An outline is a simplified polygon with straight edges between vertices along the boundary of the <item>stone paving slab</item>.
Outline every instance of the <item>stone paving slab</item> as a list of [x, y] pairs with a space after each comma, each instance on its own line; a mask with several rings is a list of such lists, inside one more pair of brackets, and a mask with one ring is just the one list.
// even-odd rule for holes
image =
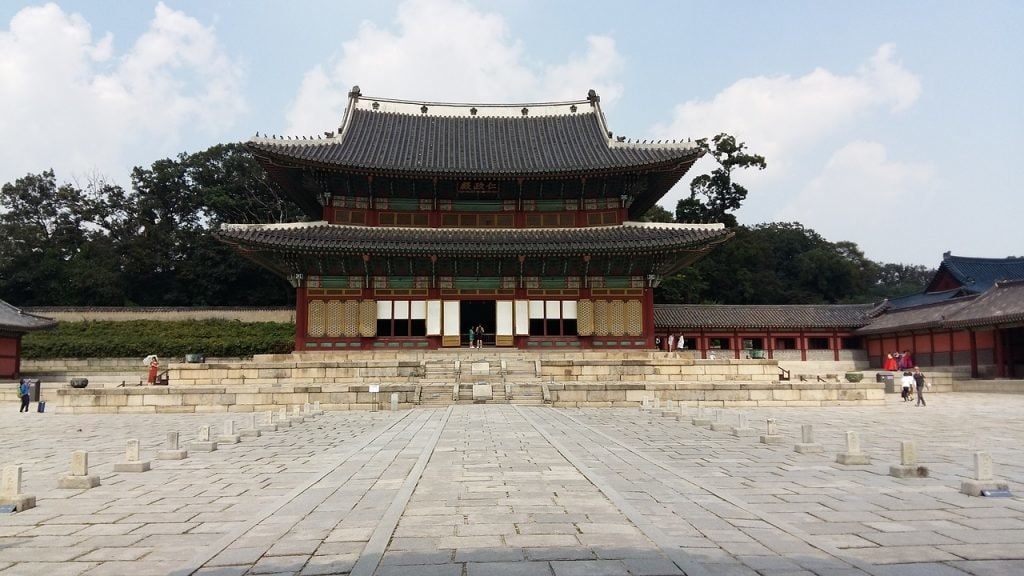
[[[294, 575], [476, 574], [753, 575], [957, 575], [994, 576], [1024, 574], [1024, 501], [1020, 498], [972, 498], [959, 493], [960, 481], [971, 476], [975, 450], [990, 452], [998, 475], [1014, 490], [1024, 485], [1024, 396], [944, 394], [922, 409], [891, 400], [883, 407], [726, 409], [722, 419], [733, 423], [741, 413], [755, 430], [774, 417], [782, 443], [772, 445], [691, 424], [689, 419], [656, 418], [634, 408], [594, 409], [477, 405], [398, 412], [334, 412], [183, 460], [154, 460], [168, 432], [179, 431], [182, 446], [193, 440], [200, 426], [221, 431], [229, 418], [241, 429], [249, 422], [245, 414], [64, 415], [31, 413], [2, 419], [0, 433], [12, 441], [0, 443], [0, 465], [22, 465], [23, 491], [38, 498], [35, 509], [0, 516], [0, 576], [137, 574], [206, 575], [287, 574]], [[90, 473], [100, 476], [101, 486], [88, 490], [57, 489], [57, 478], [69, 472], [73, 450], [89, 450]], [[900, 479], [888, 475], [890, 465], [900, 463], [900, 440], [915, 439], [920, 462], [930, 467], [931, 477]], [[113, 472], [128, 439], [139, 438], [142, 460], [152, 460], [153, 470], [141, 473]], [[836, 454], [846, 450], [846, 431], [856, 431], [870, 465], [836, 464]], [[802, 424], [812, 424], [823, 453], [795, 453]]]

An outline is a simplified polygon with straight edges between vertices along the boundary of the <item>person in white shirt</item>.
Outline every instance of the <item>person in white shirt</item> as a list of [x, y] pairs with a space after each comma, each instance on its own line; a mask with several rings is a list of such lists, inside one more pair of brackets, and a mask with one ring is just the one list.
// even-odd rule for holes
[[911, 400], [911, 391], [914, 384], [914, 379], [912, 373], [909, 371], [904, 371], [901, 380], [901, 396], [904, 402]]
[[666, 351], [670, 353], [675, 352], [675, 337], [673, 334], [669, 334], [667, 341], [667, 346]]

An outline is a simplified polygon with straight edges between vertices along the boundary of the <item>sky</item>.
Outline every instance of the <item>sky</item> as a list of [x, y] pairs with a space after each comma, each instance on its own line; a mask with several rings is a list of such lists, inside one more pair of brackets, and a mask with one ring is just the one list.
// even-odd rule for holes
[[[0, 183], [53, 168], [59, 180], [82, 184], [102, 178], [129, 187], [132, 167], [260, 134], [313, 135], [338, 128], [350, 87], [360, 85], [363, 95], [422, 101], [508, 103], [576, 100], [597, 89], [611, 131], [632, 139], [708, 138], [726, 131], [766, 158], [767, 169], [735, 175], [750, 194], [737, 216], [741, 225], [797, 221], [833, 242], [854, 241], [872, 261], [936, 266], [946, 250], [961, 256], [998, 257], [1024, 254], [1024, 202], [1015, 144], [1024, 131], [1024, 2], [919, 0], [842, 2], [737, 0], [726, 3], [673, 0], [567, 2], [552, 0], [377, 0], [371, 3], [322, 0], [179, 0], [116, 2], [69, 0], [45, 4], [7, 0], [0, 11]], [[688, 180], [715, 167], [706, 157], [659, 203], [670, 212], [689, 193]]]

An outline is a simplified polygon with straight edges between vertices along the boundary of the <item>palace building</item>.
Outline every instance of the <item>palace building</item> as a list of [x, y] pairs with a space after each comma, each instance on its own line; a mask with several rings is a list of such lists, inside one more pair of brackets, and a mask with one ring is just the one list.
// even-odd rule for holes
[[53, 328], [58, 324], [55, 320], [26, 312], [0, 299], [0, 379], [18, 377], [21, 369], [21, 341], [24, 334], [33, 331]]
[[635, 142], [611, 133], [597, 95], [592, 89], [584, 101], [507, 105], [435, 103], [368, 97], [354, 86], [340, 127], [315, 138], [254, 137], [246, 144], [269, 175], [306, 214], [310, 221], [284, 224], [223, 225], [217, 237], [289, 281], [296, 290], [296, 350], [429, 349], [468, 345], [469, 332], [479, 326], [486, 346], [531, 349], [652, 349], [655, 341], [653, 290], [663, 277], [691, 264], [733, 234], [721, 224], [669, 224], [638, 221], [683, 176], [704, 151], [691, 141]]

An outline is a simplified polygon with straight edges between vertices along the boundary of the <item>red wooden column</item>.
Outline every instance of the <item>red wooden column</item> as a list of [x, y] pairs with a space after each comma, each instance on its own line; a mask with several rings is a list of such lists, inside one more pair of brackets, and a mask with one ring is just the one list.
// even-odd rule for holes
[[800, 349], [801, 355], [801, 361], [807, 361], [807, 339], [803, 330], [802, 329], [799, 333], [798, 345]]
[[646, 335], [646, 341], [645, 345], [647, 349], [653, 349], [655, 344], [656, 331], [654, 317], [654, 304], [653, 287], [649, 286], [644, 289], [643, 312], [644, 316], [643, 320], [644, 328], [644, 332]]
[[295, 346], [297, 351], [305, 350], [306, 336], [308, 332], [308, 304], [306, 292], [306, 288], [303, 284], [296, 288], [296, 316], [295, 321], [296, 329]]
[[831, 339], [832, 339], [834, 355], [834, 361], [838, 362], [840, 359], [840, 349], [841, 339], [838, 335], [838, 331], [834, 330]]
[[999, 378], [1005, 378], [1007, 374], [1005, 363], [1005, 356], [1004, 343], [1005, 345], [1004, 331], [1000, 329], [993, 329], [994, 360], [997, 368], [996, 375]]
[[970, 356], [971, 374], [972, 378], [977, 378], [979, 374], [978, 367], [978, 359], [977, 350], [976, 335], [974, 330], [969, 330], [970, 346]]

